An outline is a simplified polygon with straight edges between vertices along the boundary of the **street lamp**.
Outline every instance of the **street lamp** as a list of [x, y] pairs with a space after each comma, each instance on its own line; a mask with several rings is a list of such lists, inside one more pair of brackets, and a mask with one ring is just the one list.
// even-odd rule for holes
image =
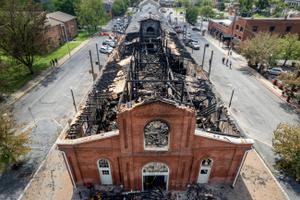
[[61, 24], [61, 29], [62, 27], [65, 36], [65, 40], [67, 43], [68, 50], [69, 58], [71, 57], [69, 43], [68, 34], [67, 36], [66, 28], [64, 24]]
[[205, 44], [204, 47], [203, 57], [202, 62], [202, 69], [204, 66], [204, 61], [206, 49], [207, 48], [209, 47], [209, 44]]

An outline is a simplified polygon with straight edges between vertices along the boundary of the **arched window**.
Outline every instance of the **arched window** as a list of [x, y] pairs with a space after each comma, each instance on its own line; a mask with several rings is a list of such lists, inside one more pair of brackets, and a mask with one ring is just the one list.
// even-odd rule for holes
[[210, 175], [213, 162], [212, 159], [206, 158], [205, 160], [204, 158], [201, 162], [197, 183], [208, 183]]
[[146, 33], [149, 34], [154, 34], [154, 28], [150, 26], [148, 28], [147, 26]]
[[169, 142], [169, 126], [164, 122], [160, 120], [155, 120], [150, 122], [145, 126], [144, 131], [144, 146], [145, 150], [168, 150]]
[[97, 163], [100, 176], [101, 184], [104, 185], [111, 185], [112, 183], [112, 179], [110, 165], [108, 160], [104, 159], [99, 159]]

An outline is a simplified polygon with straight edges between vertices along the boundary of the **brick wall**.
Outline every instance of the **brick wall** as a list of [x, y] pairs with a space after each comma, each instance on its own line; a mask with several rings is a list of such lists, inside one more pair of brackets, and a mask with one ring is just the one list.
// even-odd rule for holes
[[[245, 151], [251, 148], [251, 144], [235, 144], [195, 135], [195, 114], [194, 110], [162, 102], [154, 102], [146, 104], [140, 105], [122, 112], [118, 114], [119, 134], [110, 137], [92, 141], [82, 138], [85, 142], [69, 144], [58, 144], [59, 149], [66, 153], [70, 165], [77, 184], [82, 184], [86, 182], [91, 182], [97, 184], [101, 183], [99, 176], [97, 165], [97, 160], [104, 158], [110, 160], [113, 182], [114, 185], [122, 184], [127, 189], [142, 190], [142, 169], [147, 163], [154, 162], [160, 162], [166, 164], [169, 169], [169, 182], [168, 189], [184, 189], [188, 183], [196, 183], [197, 181], [201, 161], [206, 158], [214, 160], [209, 182], [223, 182], [232, 183]], [[144, 150], [144, 127], [149, 121], [159, 119], [168, 123], [170, 132], [169, 148], [168, 151], [148, 151]]]

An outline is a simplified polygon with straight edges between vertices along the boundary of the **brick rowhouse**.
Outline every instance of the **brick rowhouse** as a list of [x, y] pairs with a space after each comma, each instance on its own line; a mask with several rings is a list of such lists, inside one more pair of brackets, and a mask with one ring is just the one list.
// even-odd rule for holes
[[103, 73], [88, 96], [87, 104], [77, 114], [68, 131], [61, 135], [58, 141], [58, 149], [64, 152], [69, 171], [76, 185], [87, 183], [107, 185], [123, 185], [126, 190], [148, 190], [158, 187], [168, 190], [182, 190], [190, 183], [225, 183], [232, 184], [237, 176], [247, 151], [252, 148], [253, 140], [242, 137], [238, 129], [227, 113], [227, 109], [213, 92], [213, 87], [203, 71], [198, 67], [167, 23], [159, 20], [158, 5], [152, 2], [143, 3], [138, 13], [134, 16], [126, 32], [125, 40], [120, 41], [121, 45], [115, 49], [113, 57], [104, 68]]

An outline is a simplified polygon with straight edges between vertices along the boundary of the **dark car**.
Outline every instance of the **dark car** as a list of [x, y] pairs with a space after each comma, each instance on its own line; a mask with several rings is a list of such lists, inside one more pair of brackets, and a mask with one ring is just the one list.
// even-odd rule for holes
[[194, 31], [201, 31], [201, 28], [196, 26], [195, 26], [191, 29]]

